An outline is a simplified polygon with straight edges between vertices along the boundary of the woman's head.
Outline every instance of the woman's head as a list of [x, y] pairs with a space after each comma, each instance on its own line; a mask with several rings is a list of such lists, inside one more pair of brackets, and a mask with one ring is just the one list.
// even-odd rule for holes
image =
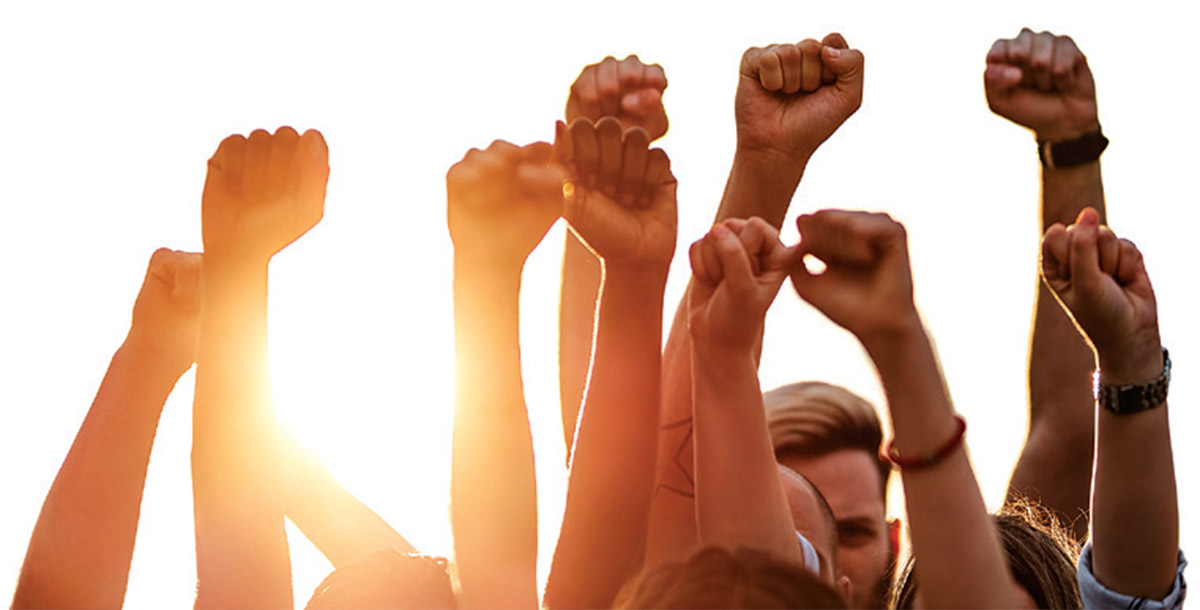
[[[1076, 569], [1079, 555], [1079, 546], [1068, 532], [1050, 512], [1030, 500], [1022, 498], [1010, 502], [993, 518], [1013, 580], [1022, 587], [1037, 608], [1081, 608]], [[889, 608], [912, 608], [917, 595], [917, 585], [913, 572], [914, 560], [910, 556], [900, 572], [889, 600]]]
[[398, 609], [452, 609], [457, 607], [445, 559], [413, 554], [405, 554], [393, 549], [384, 549], [370, 554], [358, 561], [339, 567], [322, 581], [305, 607], [309, 610], [332, 609], [379, 609], [383, 608]]
[[768, 553], [753, 549], [730, 550], [717, 547], [704, 547], [684, 561], [663, 564], [644, 571], [628, 583], [613, 605], [618, 608], [845, 608], [845, 603], [835, 590], [801, 565], [780, 559]]

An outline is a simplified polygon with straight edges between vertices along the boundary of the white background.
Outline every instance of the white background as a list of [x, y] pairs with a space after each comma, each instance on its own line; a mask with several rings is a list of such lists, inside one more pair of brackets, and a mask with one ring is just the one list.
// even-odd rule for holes
[[[887, 210], [909, 228], [918, 301], [938, 348], [955, 404], [969, 419], [968, 441], [986, 498], [996, 508], [1023, 440], [1026, 423], [1025, 365], [1038, 250], [1038, 163], [1031, 134], [989, 113], [981, 87], [985, 53], [995, 38], [1015, 36], [1022, 26], [1072, 34], [1087, 55], [1096, 78], [1102, 124], [1112, 144], [1103, 157], [1110, 224], [1143, 248], [1158, 293], [1162, 334], [1176, 364], [1171, 393], [1184, 548], [1197, 553], [1195, 413], [1200, 326], [1192, 316], [1197, 126], [1192, 28], [1171, 3], [1151, 1], [1097, 9], [1098, 3], [864, 3], [800, 2], [663, 5], [644, 1], [599, 3], [372, 3], [240, 5], [5, 3], [0, 10], [0, 488], [0, 599], [9, 599], [42, 501], [120, 341], [150, 254], [157, 246], [200, 250], [199, 201], [206, 160], [225, 135], [284, 125], [322, 130], [329, 144], [332, 168], [324, 221], [272, 265], [270, 315], [272, 381], [278, 418], [324, 459], [340, 480], [425, 553], [452, 554], [447, 513], [453, 357], [450, 298], [451, 247], [445, 227], [444, 173], [470, 148], [501, 138], [520, 143], [551, 138], [570, 83], [584, 64], [631, 53], [666, 67], [671, 130], [663, 142], [679, 180], [680, 240], [667, 300], [672, 311], [687, 280], [686, 246], [705, 232], [721, 192], [734, 147], [733, 99], [738, 60], [745, 47], [840, 32], [867, 56], [864, 105], [813, 158], [790, 213], [784, 240], [795, 241], [795, 213], [832, 206]], [[129, 608], [190, 606], [195, 584], [189, 469], [192, 373], [188, 373], [164, 409], [148, 479], [127, 601]], [[528, 265], [523, 299], [525, 378], [540, 464], [543, 564], [552, 550], [564, 480], [556, 381], [557, 278], [562, 232], [554, 230]], [[882, 406], [878, 382], [856, 341], [803, 304], [786, 284], [769, 316], [761, 383], [767, 388], [806, 378], [842, 383]], [[297, 605], [302, 605], [330, 565], [291, 528]]]

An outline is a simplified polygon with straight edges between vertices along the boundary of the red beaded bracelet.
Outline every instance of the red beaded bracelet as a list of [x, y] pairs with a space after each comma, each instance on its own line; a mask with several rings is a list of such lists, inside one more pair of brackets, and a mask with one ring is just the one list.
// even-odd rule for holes
[[884, 452], [881, 452], [881, 457], [892, 464], [896, 468], [914, 470], [926, 469], [936, 465], [962, 444], [966, 427], [965, 419], [956, 413], [955, 418], [957, 426], [954, 433], [946, 442], [930, 453], [915, 457], [900, 457], [893, 445], [894, 438], [888, 441]]

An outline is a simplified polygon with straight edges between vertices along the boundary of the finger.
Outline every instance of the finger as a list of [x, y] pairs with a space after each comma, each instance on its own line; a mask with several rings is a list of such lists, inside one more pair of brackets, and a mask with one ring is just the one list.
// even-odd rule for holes
[[205, 189], [206, 193], [211, 186], [220, 190], [224, 190], [234, 193], [241, 193], [246, 141], [244, 137], [239, 134], [234, 134], [224, 139], [208, 163], [209, 169], [206, 179]]
[[654, 203], [656, 195], [665, 184], [674, 180], [670, 170], [670, 160], [665, 151], [660, 148], [648, 150], [643, 180], [645, 186], [640, 192], [635, 199], [634, 205], [639, 208], [648, 208]]
[[1103, 274], [1112, 276], [1116, 275], [1119, 259], [1119, 242], [1114, 232], [1108, 227], [1102, 226], [1098, 228], [1097, 245], [1100, 269]]
[[1035, 86], [1042, 91], [1050, 91], [1053, 87], [1051, 69], [1053, 60], [1054, 36], [1046, 31], [1033, 35], [1031, 53], [1029, 62]]
[[651, 114], [658, 110], [661, 106], [662, 100], [662, 96], [661, 92], [653, 89], [647, 89], [643, 88], [628, 92], [621, 97], [620, 104], [620, 110], [625, 113], [640, 117]]
[[836, 77], [836, 86], [843, 94], [856, 100], [856, 103], [861, 104], [864, 72], [864, 57], [862, 51], [855, 49], [840, 49], [830, 46], [821, 48], [821, 57], [823, 66], [829, 69]]
[[[757, 277], [766, 267], [764, 258], [769, 248], [768, 235], [763, 229], [761, 219], [755, 217], [741, 222], [739, 227], [735, 230], [733, 226], [728, 226], [738, 237], [750, 261], [753, 274]], [[759, 219], [759, 223], [752, 222]]]
[[302, 161], [296, 158], [296, 153], [299, 147], [300, 136], [291, 126], [283, 126], [276, 130], [274, 136], [270, 138], [270, 146], [266, 166], [267, 175], [276, 180], [287, 180], [288, 187], [297, 188], [299, 183], [293, 180], [293, 172]]
[[663, 92], [668, 85], [668, 81], [663, 67], [658, 63], [646, 65], [643, 75], [643, 86]]
[[753, 290], [753, 271], [749, 258], [737, 236], [730, 231], [723, 224], [717, 224], [711, 232], [715, 239], [715, 244], [722, 271], [722, 280], [729, 289], [736, 294], [744, 294]]
[[1120, 285], [1125, 286], [1142, 280], [1149, 281], [1145, 268], [1143, 255], [1133, 242], [1127, 239], [1119, 239], [1118, 243], [1119, 247], [1119, 261], [1115, 279]]
[[778, 58], [781, 66], [782, 82], [781, 92], [788, 94], [793, 94], [799, 91], [801, 87], [802, 65], [803, 55], [799, 46], [786, 44], [784, 45], [772, 45], [771, 50]]
[[1047, 280], [1051, 282], [1051, 288], [1059, 289], [1058, 283], [1065, 282], [1070, 279], [1069, 253], [1070, 239], [1065, 226], [1060, 223], [1055, 223], [1048, 228], [1043, 238], [1042, 245], [1042, 271]]
[[594, 187], [596, 176], [599, 170], [599, 163], [600, 155], [596, 135], [595, 127], [587, 118], [578, 118], [569, 125], [570, 138], [573, 144], [573, 154], [576, 173], [580, 181], [589, 188]]
[[634, 127], [624, 134], [622, 145], [623, 150], [618, 192], [618, 196], [622, 204], [628, 207], [634, 207], [637, 203], [638, 196], [646, 187], [644, 182], [647, 163], [649, 155], [649, 137], [645, 131], [639, 127]]
[[1009, 41], [1006, 39], [998, 39], [993, 44], [986, 56], [986, 61], [988, 64], [999, 63], [1009, 63], [1009, 54], [1008, 49]]
[[[569, 122], [579, 117], [585, 117], [591, 119], [598, 119], [601, 115], [601, 110], [596, 79], [598, 69], [596, 65], [589, 65], [583, 69], [572, 86], [572, 94], [569, 99], [566, 118]], [[572, 109], [572, 101], [577, 107]]]
[[646, 67], [635, 54], [631, 54], [618, 62], [617, 69], [618, 81], [621, 91], [628, 91], [643, 87], [643, 83]]
[[198, 253], [186, 252], [173, 252], [170, 260], [172, 267], [173, 282], [170, 296], [175, 303], [186, 306], [190, 310], [198, 309], [200, 304], [202, 255]]
[[615, 116], [619, 108], [620, 92], [620, 83], [618, 79], [618, 62], [612, 56], [608, 56], [597, 65], [596, 78], [596, 84], [602, 116]]
[[[849, 48], [848, 43], [840, 33], [832, 32], [824, 37], [821, 41], [823, 47], [827, 46], [835, 49], [844, 50]], [[821, 80], [823, 84], [832, 84], [836, 82], [837, 76], [828, 66], [824, 66], [822, 72], [822, 76]]]
[[563, 121], [555, 121], [554, 153], [553, 157], [558, 162], [564, 165], [571, 166], [575, 159], [573, 144], [570, 132]]
[[1072, 89], [1074, 84], [1077, 63], [1083, 58], [1082, 54], [1072, 39], [1068, 36], [1061, 36], [1056, 38], [1054, 45], [1051, 70], [1054, 89], [1061, 91], [1067, 91]]
[[562, 214], [563, 192], [562, 185], [566, 174], [559, 166], [522, 162], [516, 167], [517, 190], [528, 199], [542, 205], [557, 208], [557, 213]]
[[760, 53], [757, 58], [756, 65], [756, 72], [760, 83], [763, 88], [768, 91], [780, 91], [784, 84], [781, 60], [777, 53], [768, 48]]
[[268, 161], [271, 145], [271, 135], [263, 129], [255, 129], [247, 139], [245, 150], [244, 175], [243, 179], [250, 189], [246, 192], [252, 199], [256, 200], [262, 197], [261, 188]]
[[863, 266], [872, 264], [876, 258], [870, 238], [871, 222], [867, 213], [836, 210], [825, 210], [809, 215], [802, 215], [797, 220], [797, 225], [806, 252], [815, 256], [830, 265], [842, 265]]
[[622, 130], [618, 120], [610, 116], [605, 116], [597, 122], [595, 131], [599, 155], [599, 160], [597, 180], [600, 190], [606, 195], [611, 198], [615, 197], [619, 183], [622, 164], [622, 144], [621, 140]]
[[1008, 62], [1015, 64], [1024, 64], [1028, 62], [1032, 53], [1033, 39], [1035, 35], [1029, 28], [1023, 28], [1016, 38], [1010, 41], [1008, 45]]
[[701, 238], [690, 245], [689, 250], [689, 258], [693, 272], [694, 279], [705, 284], [711, 284], [715, 283], [712, 279], [703, 252], [705, 245], [705, 239]]
[[1021, 82], [1024, 77], [1023, 71], [1019, 67], [1006, 64], [993, 63], [987, 65], [984, 75], [986, 87], [997, 91], [1007, 91], [1016, 88]]
[[714, 284], [719, 283], [723, 277], [723, 272], [719, 256], [716, 249], [715, 243], [716, 239], [714, 226], [705, 236], [702, 240], [700, 251], [704, 268], [710, 282]]
[[779, 261], [778, 257], [785, 248], [780, 240], [778, 230], [762, 218], [756, 216], [748, 219], [746, 230], [761, 236], [755, 248], [747, 250], [762, 258], [765, 268], [775, 268]]
[[1098, 285], [1101, 278], [1097, 245], [1098, 226], [1090, 224], [1074, 224], [1066, 229], [1070, 237], [1069, 262], [1069, 270], [1072, 279], [1072, 283], [1088, 292], [1093, 292]]
[[802, 56], [801, 61], [801, 79], [800, 90], [806, 92], [816, 91], [821, 85], [821, 79], [824, 68], [822, 61], [822, 47], [820, 43], [812, 39], [806, 39], [798, 44]]
[[539, 141], [531, 143], [520, 148], [520, 154], [521, 162], [533, 164], [545, 165], [550, 164], [554, 150], [552, 145], [546, 142]]

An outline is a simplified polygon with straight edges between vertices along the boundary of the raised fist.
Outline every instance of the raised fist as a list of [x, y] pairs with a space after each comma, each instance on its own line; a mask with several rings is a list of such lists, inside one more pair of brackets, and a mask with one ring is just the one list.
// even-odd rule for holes
[[520, 266], [563, 212], [563, 193], [566, 171], [552, 161], [553, 149], [549, 143], [539, 142], [522, 147], [498, 139], [485, 150], [471, 149], [460, 162], [451, 167], [446, 176], [448, 201], [448, 225], [457, 256], [474, 255], [486, 261]]
[[595, 122], [606, 116], [615, 117], [624, 129], [639, 127], [643, 129], [651, 141], [661, 138], [668, 130], [668, 121], [662, 99], [667, 82], [663, 68], [657, 64], [646, 65], [634, 54], [619, 61], [610, 56], [598, 63], [586, 66], [572, 85], [566, 108], [566, 120], [568, 124], [581, 117]]
[[263, 130], [254, 130], [247, 139], [238, 134], [226, 138], [209, 161], [202, 202], [202, 219], [204, 250], [208, 260], [227, 256], [265, 261], [313, 227], [322, 218], [326, 186], [329, 177], [328, 152], [322, 134], [311, 129], [302, 136], [290, 127], [281, 127], [273, 135]]
[[779, 239], [777, 230], [761, 218], [753, 217], [748, 220], [729, 219], [715, 225], [706, 236], [690, 245], [689, 255], [693, 271], [693, 281], [689, 290], [689, 331], [694, 339], [717, 342], [741, 348], [749, 348], [756, 343], [766, 312], [792, 267], [799, 259], [799, 249], [785, 247]]
[[874, 336], [911, 328], [913, 322], [919, 322], [913, 301], [913, 291], [905, 228], [886, 214], [836, 210], [825, 210], [796, 219], [801, 238], [799, 246], [802, 256], [811, 255], [825, 264], [825, 270], [819, 273], [811, 272], [803, 262], [793, 265], [791, 276], [795, 288], [803, 299], [865, 342]]
[[777, 44], [762, 48], [755, 47], [747, 50], [741, 60], [735, 110], [739, 148], [777, 153], [806, 159], [850, 116], [858, 109], [862, 101], [864, 56], [859, 50], [850, 49], [841, 34], [831, 33], [820, 42], [809, 38], [797, 44]]
[[586, 118], [578, 118], [568, 127], [561, 122], [557, 123], [556, 146], [559, 156], [573, 171], [564, 216], [575, 231], [609, 264], [629, 264], [667, 269], [674, 254], [677, 227], [676, 182], [670, 170], [668, 157], [662, 149], [649, 149], [649, 135], [637, 126], [622, 132], [621, 124], [613, 117], [605, 117], [594, 124]]
[[1071, 140], [1099, 129], [1094, 81], [1085, 57], [1069, 36], [1055, 36], [1048, 32], [1035, 33], [1026, 28], [1016, 38], [996, 40], [988, 53], [984, 77], [987, 100], [992, 112], [1035, 131], [1039, 140], [1056, 141]]
[[153, 253], [141, 288], [134, 305], [129, 340], [136, 346], [161, 359], [180, 374], [192, 365], [195, 356], [202, 290], [201, 281], [201, 254], [175, 251], [161, 247]]
[[[1160, 346], [1155, 296], [1140, 252], [1130, 240], [1117, 238], [1110, 229], [1099, 225], [1099, 215], [1093, 208], [1085, 208], [1070, 227], [1055, 222], [1045, 233], [1042, 250], [1042, 274], [1047, 284], [1054, 292], [1096, 349], [1107, 383], [1141, 383], [1156, 377], [1161, 370]], [[1132, 364], [1143, 364], [1154, 370], [1147, 373], [1127, 370]], [[1117, 375], [1130, 378], [1112, 380]]]

